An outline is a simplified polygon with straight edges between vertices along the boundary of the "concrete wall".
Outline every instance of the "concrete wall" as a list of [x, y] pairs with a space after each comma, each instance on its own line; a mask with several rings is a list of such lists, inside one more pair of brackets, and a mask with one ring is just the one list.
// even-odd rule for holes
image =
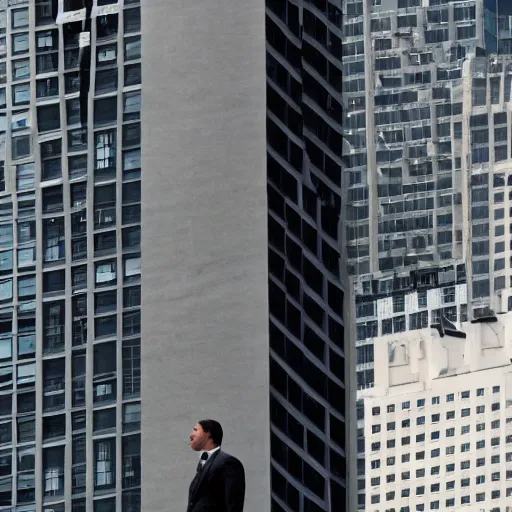
[[142, 0], [143, 63], [143, 129], [142, 370], [142, 456], [143, 470], [142, 511], [147, 512], [185, 512], [189, 485], [197, 463], [197, 455], [188, 448], [188, 435], [194, 423], [205, 416], [219, 419], [225, 428], [224, 449], [239, 457], [245, 465], [247, 477], [246, 512], [270, 511], [269, 456], [267, 255], [266, 209], [264, 3], [247, 0]]

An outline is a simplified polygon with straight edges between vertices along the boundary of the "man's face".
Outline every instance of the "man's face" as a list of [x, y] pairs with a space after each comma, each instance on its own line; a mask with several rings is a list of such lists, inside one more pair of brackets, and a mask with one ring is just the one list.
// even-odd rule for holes
[[199, 451], [203, 450], [209, 439], [210, 435], [204, 431], [200, 424], [196, 424], [193, 429], [190, 435], [190, 439], [189, 446], [195, 451]]

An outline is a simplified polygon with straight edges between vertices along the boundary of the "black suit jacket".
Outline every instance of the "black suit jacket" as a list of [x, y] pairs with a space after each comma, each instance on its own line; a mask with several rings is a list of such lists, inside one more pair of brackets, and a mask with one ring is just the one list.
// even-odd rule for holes
[[202, 470], [192, 482], [189, 491], [189, 499], [187, 512], [243, 512], [245, 493], [245, 474], [243, 465], [239, 460], [223, 451], [219, 450], [210, 456]]

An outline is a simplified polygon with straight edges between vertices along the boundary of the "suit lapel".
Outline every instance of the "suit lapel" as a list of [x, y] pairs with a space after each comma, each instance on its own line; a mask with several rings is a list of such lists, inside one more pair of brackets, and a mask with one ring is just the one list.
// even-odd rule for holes
[[192, 483], [190, 495], [192, 497], [199, 488], [206, 475], [210, 470], [216, 459], [220, 451], [221, 450], [217, 450], [216, 452], [211, 455], [203, 467], [200, 473], [195, 475], [197, 476]]

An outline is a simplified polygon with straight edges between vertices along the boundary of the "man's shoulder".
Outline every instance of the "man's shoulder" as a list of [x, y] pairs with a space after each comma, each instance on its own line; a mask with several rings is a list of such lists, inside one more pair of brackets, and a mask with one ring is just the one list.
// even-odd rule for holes
[[222, 450], [219, 450], [217, 457], [217, 458], [220, 463], [237, 465], [238, 466], [243, 466], [240, 460], [234, 456]]

